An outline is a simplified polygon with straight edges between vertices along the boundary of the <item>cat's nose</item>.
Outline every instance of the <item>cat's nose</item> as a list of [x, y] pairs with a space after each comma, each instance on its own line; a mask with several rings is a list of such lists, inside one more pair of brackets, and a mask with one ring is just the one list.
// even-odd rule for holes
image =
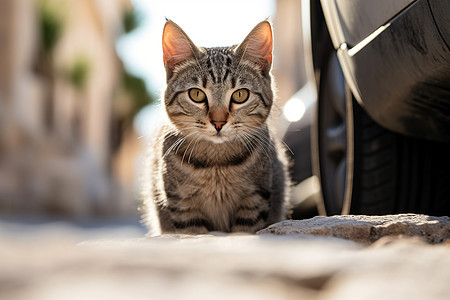
[[227, 122], [228, 121], [221, 121], [211, 120], [212, 125], [214, 126], [218, 133], [219, 132], [220, 132], [223, 127]]

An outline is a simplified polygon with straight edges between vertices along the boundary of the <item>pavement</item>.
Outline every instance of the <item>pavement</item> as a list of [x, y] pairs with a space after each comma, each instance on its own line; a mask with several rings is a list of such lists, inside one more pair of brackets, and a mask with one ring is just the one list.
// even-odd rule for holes
[[[420, 215], [395, 215], [380, 217], [356, 216], [320, 217], [299, 221], [286, 221], [275, 224], [255, 235], [246, 235], [215, 233], [200, 236], [170, 235], [155, 237], [145, 237], [143, 228], [137, 223], [126, 221], [85, 225], [57, 221], [48, 223], [22, 222], [0, 219], [0, 299], [196, 299], [439, 299], [450, 299], [450, 219], [446, 217], [439, 218]], [[344, 237], [341, 233], [357, 225], [356, 232], [347, 231]], [[362, 234], [359, 238], [351, 239], [358, 233]]]

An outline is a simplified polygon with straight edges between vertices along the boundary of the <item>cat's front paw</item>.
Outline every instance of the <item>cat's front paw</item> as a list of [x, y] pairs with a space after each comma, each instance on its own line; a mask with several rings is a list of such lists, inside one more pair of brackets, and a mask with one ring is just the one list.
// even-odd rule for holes
[[207, 228], [205, 227], [187, 227], [189, 228], [177, 229], [176, 229], [174, 233], [177, 234], [193, 235], [197, 235], [208, 234], [209, 232]]

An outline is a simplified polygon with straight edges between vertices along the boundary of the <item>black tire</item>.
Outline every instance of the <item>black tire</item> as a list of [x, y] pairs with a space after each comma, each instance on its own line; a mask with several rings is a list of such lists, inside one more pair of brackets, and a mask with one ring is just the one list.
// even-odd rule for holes
[[323, 201], [323, 205], [318, 208], [321, 214], [326, 214], [330, 215], [341, 214], [344, 205], [347, 192], [345, 191], [347, 184], [346, 175], [350, 169], [347, 168], [349, 162], [347, 162], [347, 139], [348, 130], [347, 125], [346, 100], [346, 95], [345, 80], [339, 65], [335, 52], [330, 52], [323, 65], [323, 69], [320, 74], [319, 89], [317, 105], [317, 114], [312, 127], [311, 137], [313, 173], [319, 177]]
[[387, 130], [375, 123], [357, 102], [347, 87], [335, 53], [331, 52], [320, 77], [319, 92], [316, 120], [312, 132], [313, 158], [313, 172], [320, 179], [323, 203], [321, 212], [328, 215], [341, 214], [367, 214], [422, 213], [433, 215], [450, 215], [450, 143], [441, 143], [408, 137]]
[[353, 112], [354, 150], [353, 176], [352, 181], [352, 195], [346, 208], [349, 213], [356, 214], [421, 213], [432, 215], [450, 215], [450, 144], [431, 141], [403, 136], [385, 129], [373, 121], [351, 96], [348, 105]]

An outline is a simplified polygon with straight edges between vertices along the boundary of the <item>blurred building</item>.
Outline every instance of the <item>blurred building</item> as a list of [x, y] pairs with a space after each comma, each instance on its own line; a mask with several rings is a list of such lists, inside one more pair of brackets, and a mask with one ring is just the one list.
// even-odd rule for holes
[[[133, 114], [150, 100], [142, 92], [143, 83], [125, 71], [115, 51], [115, 42], [119, 36], [128, 31], [133, 22], [131, 0], [1, 0], [0, 5], [0, 213], [50, 213], [69, 216], [117, 215], [136, 214], [137, 203], [132, 194], [135, 181], [135, 161], [141, 145], [130, 124]], [[279, 107], [304, 84], [302, 45], [301, 40], [301, 9], [299, 0], [278, 0], [274, 24], [276, 35], [274, 74], [277, 80]]]
[[275, 43], [274, 50], [274, 66], [273, 73], [276, 79], [277, 87], [277, 100], [280, 106], [290, 99], [294, 93], [300, 89], [306, 82], [306, 77], [302, 27], [302, 16], [301, 0], [276, 0], [276, 14], [274, 20]]
[[127, 95], [121, 87], [123, 67], [115, 51], [115, 41], [124, 31], [124, 19], [131, 9], [130, 0], [0, 0], [0, 213], [49, 213], [79, 217], [97, 215], [128, 214], [136, 212], [136, 203], [131, 194], [133, 180], [134, 158], [139, 146], [136, 136], [130, 129], [121, 134], [124, 110], [127, 114]]

